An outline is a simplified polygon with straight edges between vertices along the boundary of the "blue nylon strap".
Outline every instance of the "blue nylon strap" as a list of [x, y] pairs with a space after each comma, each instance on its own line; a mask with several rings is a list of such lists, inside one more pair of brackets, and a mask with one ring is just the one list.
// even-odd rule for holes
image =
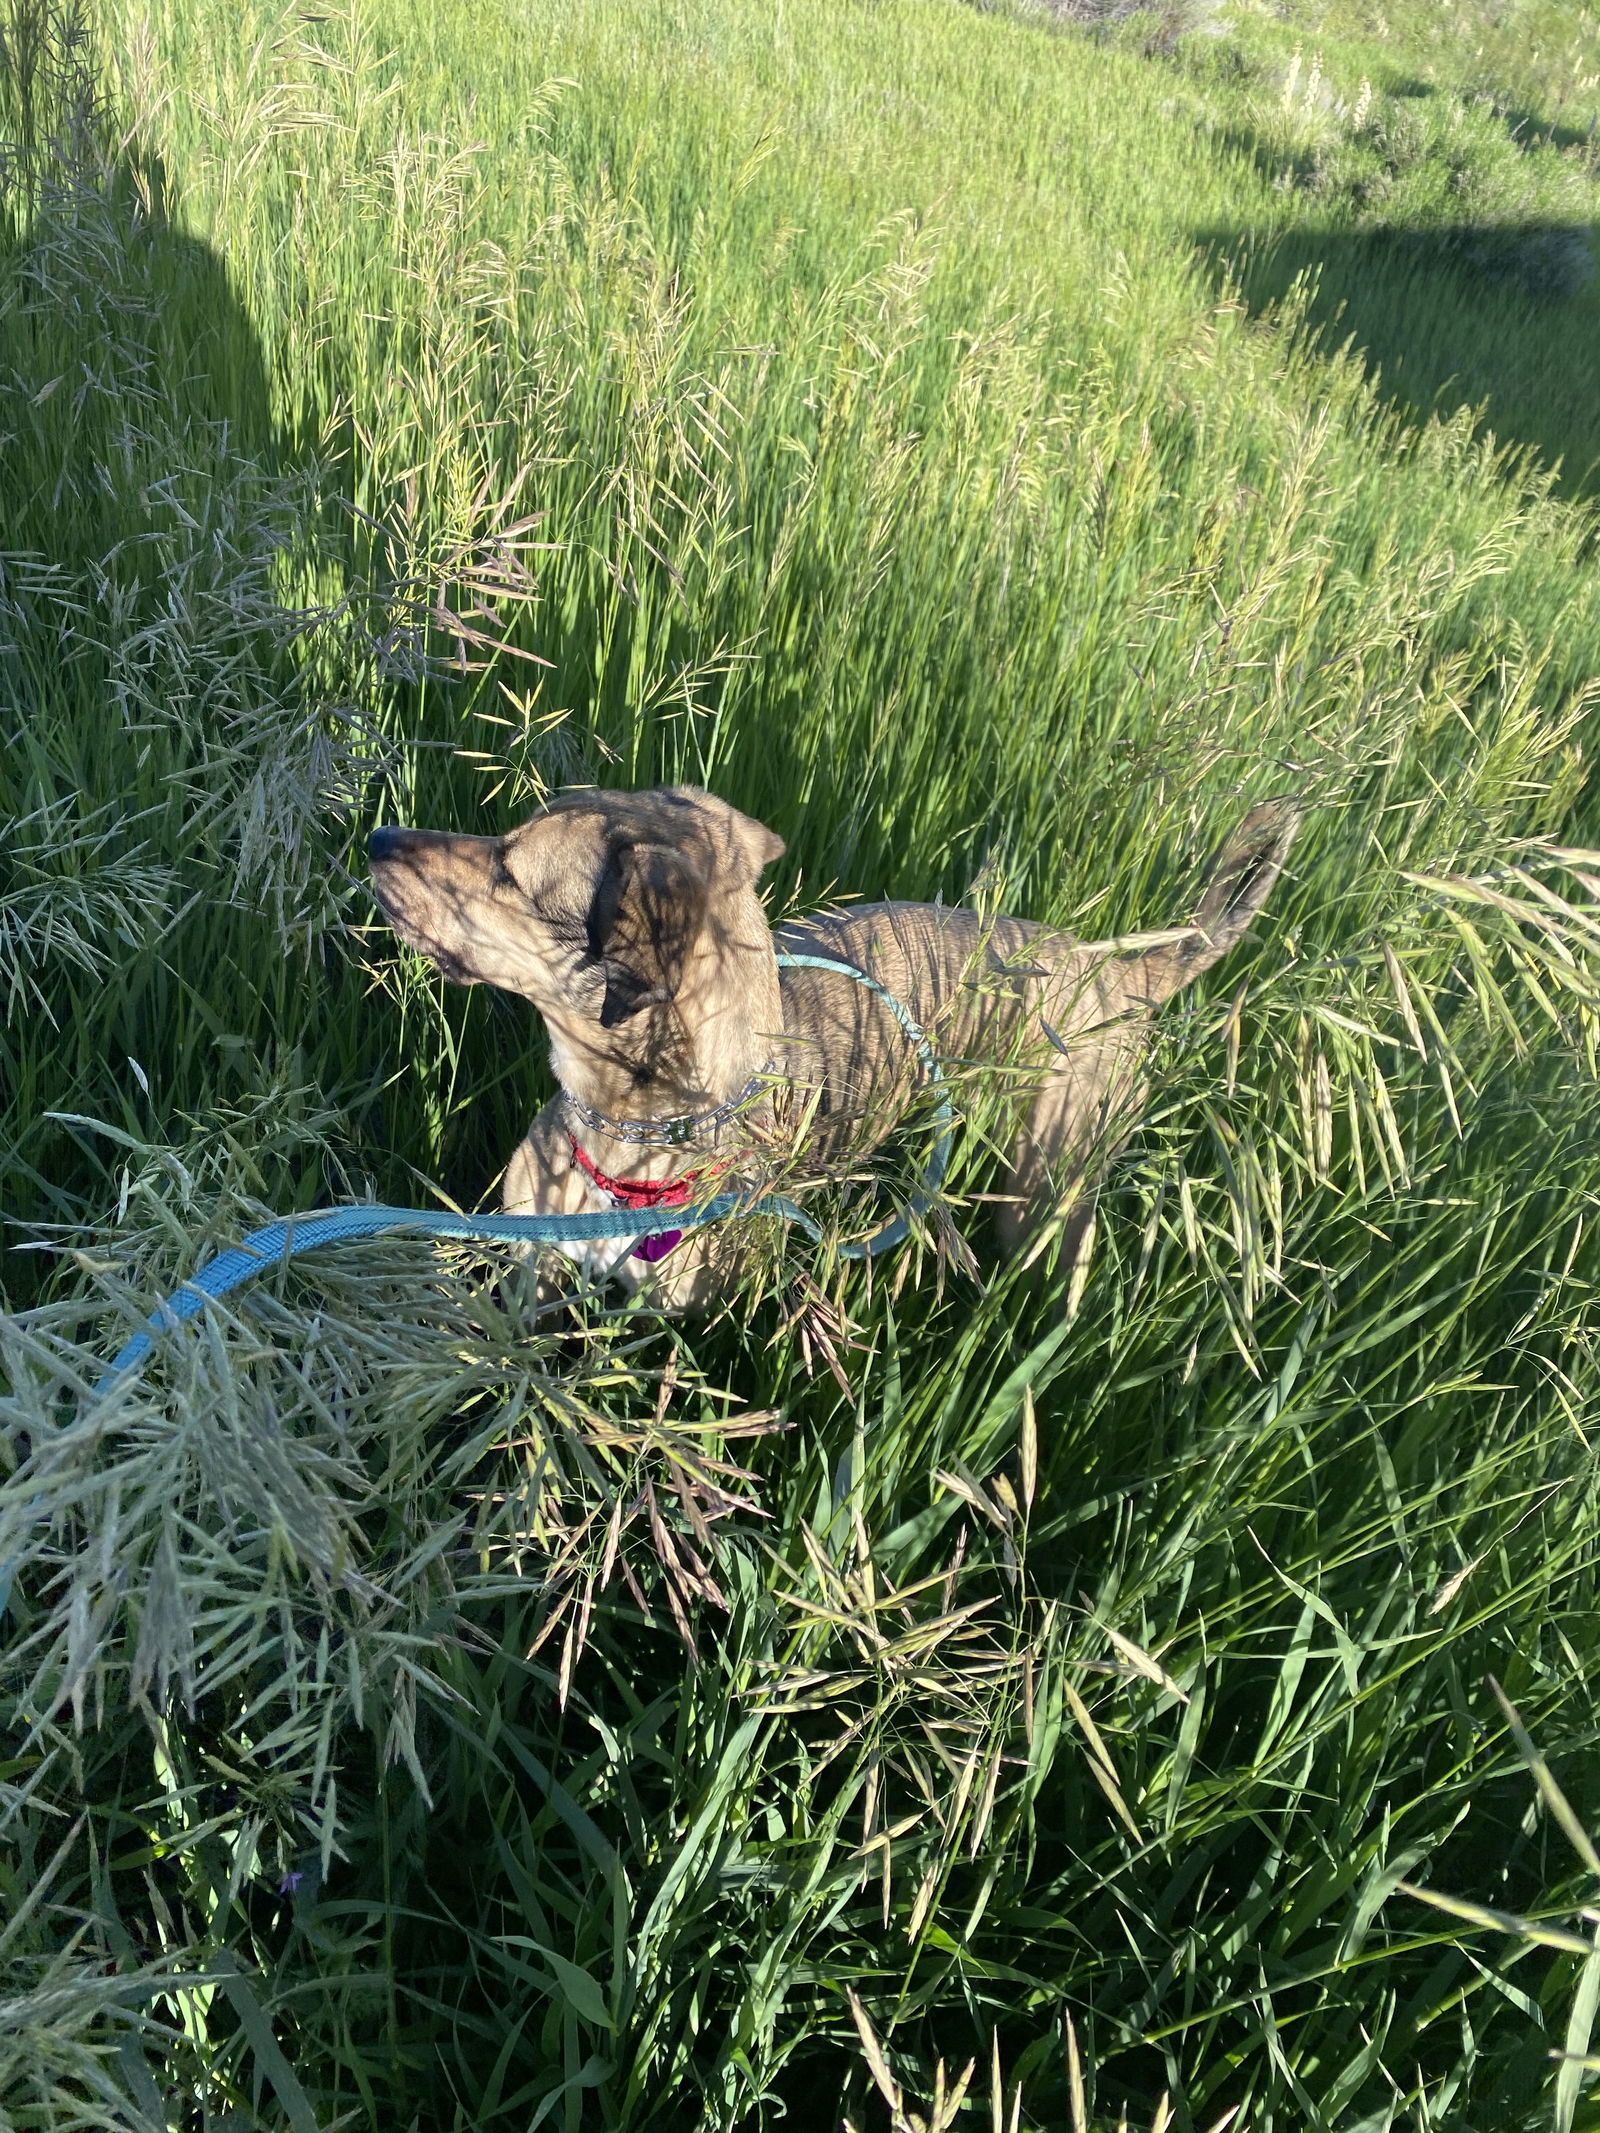
[[[633, 1242], [734, 1217], [773, 1217], [798, 1225], [816, 1242], [823, 1236], [819, 1226], [790, 1199], [772, 1194], [752, 1201], [737, 1193], [724, 1193], [697, 1207], [565, 1216], [464, 1214], [374, 1205], [308, 1212], [268, 1224], [207, 1262], [151, 1314], [146, 1326], [123, 1346], [100, 1381], [102, 1387], [150, 1354], [153, 1335], [197, 1316], [208, 1298], [219, 1298], [272, 1265], [321, 1247], [359, 1237], [406, 1232], [474, 1241], [548, 1245], [625, 1240]], [[912, 1043], [930, 1084], [940, 1092], [935, 1112], [935, 1144], [921, 1185], [907, 1208], [870, 1236], [839, 1246], [839, 1256], [852, 1261], [873, 1256], [904, 1241], [914, 1221], [930, 1208], [948, 1168], [953, 1108], [937, 1061], [922, 1030], [894, 994], [858, 967], [827, 957], [778, 953], [779, 967], [813, 969], [846, 976], [882, 1000]]]
[[268, 1224], [205, 1263], [151, 1314], [146, 1330], [133, 1335], [110, 1364], [107, 1379], [145, 1358], [152, 1346], [151, 1334], [196, 1317], [208, 1298], [219, 1298], [276, 1263], [324, 1246], [360, 1237], [406, 1232], [487, 1242], [550, 1244], [630, 1240], [697, 1227], [735, 1214], [777, 1216], [800, 1225], [817, 1239], [822, 1232], [792, 1201], [774, 1195], [751, 1202], [737, 1194], [723, 1194], [699, 1207], [635, 1213], [617, 1212], [569, 1216], [462, 1215], [445, 1211], [417, 1210], [379, 1204], [309, 1212]]

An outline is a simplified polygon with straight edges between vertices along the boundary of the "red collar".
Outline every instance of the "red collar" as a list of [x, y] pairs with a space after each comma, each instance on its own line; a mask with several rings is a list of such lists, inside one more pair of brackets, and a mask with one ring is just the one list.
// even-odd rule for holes
[[681, 1207], [691, 1201], [695, 1184], [705, 1172], [698, 1169], [671, 1180], [653, 1181], [613, 1177], [600, 1170], [570, 1132], [568, 1137], [573, 1159], [594, 1185], [626, 1211]]

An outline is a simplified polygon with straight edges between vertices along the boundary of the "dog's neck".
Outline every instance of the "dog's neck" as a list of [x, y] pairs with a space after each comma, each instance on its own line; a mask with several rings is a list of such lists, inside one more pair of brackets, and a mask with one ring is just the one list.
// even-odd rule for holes
[[[783, 1027], [783, 1007], [770, 928], [758, 899], [751, 893], [732, 899], [691, 947], [672, 1002], [646, 1008], [608, 1029], [592, 1021], [546, 1011], [553, 1066], [561, 1088], [601, 1120], [652, 1124], [709, 1113], [737, 1098], [775, 1057]], [[582, 1137], [590, 1152], [617, 1156], [633, 1176], [693, 1168], [697, 1150], [693, 1138], [680, 1146], [641, 1148], [588, 1122]]]

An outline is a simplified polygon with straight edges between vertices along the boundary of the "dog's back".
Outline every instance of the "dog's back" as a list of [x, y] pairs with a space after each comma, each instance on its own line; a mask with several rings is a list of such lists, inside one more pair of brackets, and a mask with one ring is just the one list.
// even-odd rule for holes
[[[1001, 1229], [1018, 1227], [1029, 1210], [1060, 1194], [1090, 1159], [1118, 1140], [1140, 1101], [1142, 1052], [1150, 1015], [1239, 942], [1279, 876], [1297, 821], [1293, 808], [1271, 803], [1247, 815], [1217, 860], [1193, 923], [1136, 950], [1116, 942], [1086, 942], [1034, 922], [936, 905], [890, 902], [825, 912], [779, 927], [775, 943], [782, 954], [822, 956], [861, 968], [901, 1002], [951, 1067], [980, 1060], [1010, 1121], [998, 1129], [1012, 1139], [1018, 1211]], [[783, 970], [784, 1073], [813, 1103], [825, 1146], [871, 1144], [901, 1112], [920, 1071], [914, 1052], [892, 1013], [873, 993], [842, 976], [804, 968]]]

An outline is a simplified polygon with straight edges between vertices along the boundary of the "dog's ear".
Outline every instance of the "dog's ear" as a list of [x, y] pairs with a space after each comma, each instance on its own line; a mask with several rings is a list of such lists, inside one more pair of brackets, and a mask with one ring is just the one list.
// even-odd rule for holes
[[762, 880], [762, 869], [783, 857], [787, 847], [777, 832], [751, 815], [739, 815], [738, 808], [718, 799], [715, 803], [727, 818], [727, 831], [734, 854], [734, 866], [750, 881]]
[[610, 1028], [647, 1008], [671, 1003], [679, 989], [689, 948], [704, 922], [709, 891], [704, 871], [686, 851], [666, 844], [624, 842], [612, 848], [595, 891], [587, 921], [587, 946], [604, 971], [605, 988], [600, 1017], [602, 1027]]
[[748, 866], [752, 879], [758, 879], [764, 869], [783, 855], [786, 849], [784, 840], [761, 822], [729, 806], [729, 812], [735, 847]]

